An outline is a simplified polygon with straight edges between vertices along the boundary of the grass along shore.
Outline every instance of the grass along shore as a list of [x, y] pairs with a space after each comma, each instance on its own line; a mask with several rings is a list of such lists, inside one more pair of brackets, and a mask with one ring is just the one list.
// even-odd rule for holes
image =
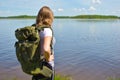
[[[54, 16], [56, 20], [57, 19], [120, 19], [120, 17], [112, 15], [78, 15], [76, 16]], [[12, 16], [4, 17], [0, 17], [0, 19], [33, 19], [37, 17], [35, 16], [24, 15], [20, 15], [18, 16]]]
[[[56, 75], [54, 80], [73, 80], [70, 76], [66, 76]], [[108, 78], [104, 80], [120, 80], [120, 78], [119, 78], [108, 77]], [[15, 78], [9, 79], [3, 79], [6, 80], [20, 80], [22, 79], [18, 79], [16, 76]]]
[[72, 77], [68, 76], [55, 75], [55, 80], [72, 80]]

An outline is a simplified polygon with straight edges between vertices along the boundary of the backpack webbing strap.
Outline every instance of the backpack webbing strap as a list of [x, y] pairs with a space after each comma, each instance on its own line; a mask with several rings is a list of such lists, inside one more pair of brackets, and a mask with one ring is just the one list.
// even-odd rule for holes
[[[54, 36], [53, 30], [50, 26], [46, 25], [36, 27], [36, 24], [31, 25], [37, 28], [36, 29], [40, 32], [42, 30], [43, 32], [44, 28], [50, 28], [52, 32], [52, 38], [50, 46], [51, 48], [51, 52], [53, 49], [53, 34]], [[51, 54], [53, 54], [52, 51]]]

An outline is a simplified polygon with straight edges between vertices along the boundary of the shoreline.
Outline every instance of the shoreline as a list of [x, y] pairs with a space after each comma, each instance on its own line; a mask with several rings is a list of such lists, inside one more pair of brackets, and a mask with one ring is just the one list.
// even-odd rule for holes
[[[9, 80], [7, 79], [12, 80], [31, 80], [32, 79], [32, 75], [29, 75], [23, 72], [20, 66], [18, 65], [19, 66], [12, 67], [9, 69], [4, 68], [0, 67], [1, 72], [0, 73], [1, 77], [0, 75], [0, 80]], [[58, 73], [59, 69], [58, 71], [56, 69], [56, 73], [54, 74], [56, 74], [56, 78], [54, 78], [59, 80], [59, 79], [72, 80], [70, 79], [74, 80], [71, 78], [73, 77], [66, 74], [59, 72]]]

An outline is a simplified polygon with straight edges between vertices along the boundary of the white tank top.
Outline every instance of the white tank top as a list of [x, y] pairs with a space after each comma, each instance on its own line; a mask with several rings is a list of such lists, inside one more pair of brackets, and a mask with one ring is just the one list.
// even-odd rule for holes
[[[44, 28], [44, 30], [42, 31], [40, 31], [40, 35], [41, 43], [41, 52], [43, 55], [43, 49], [42, 44], [43, 46], [43, 41], [44, 37], [51, 36], [52, 38], [53, 35], [51, 34], [53, 34], [51, 29], [49, 28]], [[54, 66], [54, 61], [52, 61], [50, 62], [49, 63], [53, 68]], [[55, 38], [53, 38], [53, 44], [55, 44]], [[54, 55], [54, 51], [52, 51], [53, 53]]]

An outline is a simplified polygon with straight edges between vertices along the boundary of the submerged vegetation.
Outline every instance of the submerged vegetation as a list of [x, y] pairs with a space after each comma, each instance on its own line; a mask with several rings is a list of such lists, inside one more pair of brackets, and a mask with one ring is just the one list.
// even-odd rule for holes
[[[76, 16], [55, 16], [56, 19], [65, 19], [63, 18], [72, 19], [120, 19], [120, 17], [112, 15], [78, 15]], [[36, 16], [35, 16], [21, 15], [19, 16], [12, 16], [4, 17], [0, 17], [0, 19], [29, 19], [36, 18]]]

